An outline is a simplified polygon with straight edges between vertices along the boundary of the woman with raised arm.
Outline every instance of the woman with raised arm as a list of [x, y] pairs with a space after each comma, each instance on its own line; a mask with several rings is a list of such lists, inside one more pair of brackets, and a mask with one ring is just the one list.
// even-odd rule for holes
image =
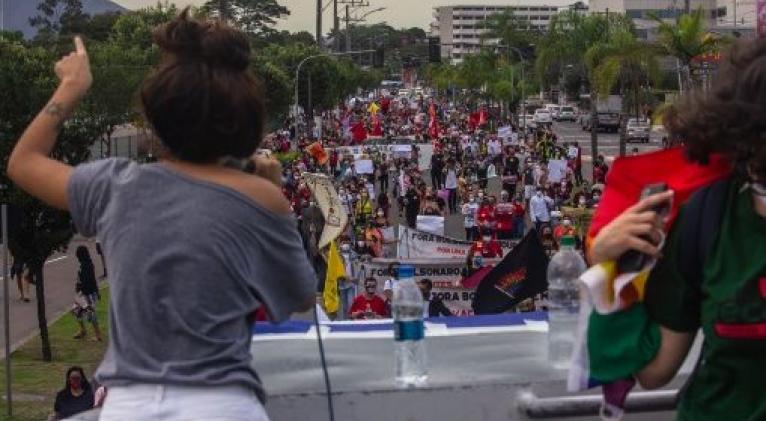
[[[109, 347], [95, 378], [110, 390], [100, 420], [268, 420], [263, 407], [264, 389], [251, 364], [251, 314], [263, 305], [273, 321], [285, 320], [292, 312], [308, 310], [315, 302], [316, 281], [287, 202], [280, 190], [281, 168], [276, 160], [255, 153], [261, 141], [265, 114], [262, 91], [249, 72], [250, 52], [247, 36], [218, 22], [198, 21], [188, 16], [188, 8], [172, 21], [155, 29], [153, 36], [163, 55], [157, 69], [144, 80], [140, 93], [143, 115], [167, 151], [161, 162], [143, 165], [123, 159], [105, 159], [74, 167], [49, 158], [61, 126], [90, 87], [92, 79], [86, 49], [80, 37], [75, 39], [76, 50], [54, 65], [60, 84], [40, 114], [34, 119], [16, 144], [8, 165], [9, 176], [24, 190], [57, 208], [69, 210], [80, 234], [96, 237], [102, 245], [110, 272]], [[252, 158], [256, 166], [254, 176], [222, 164], [223, 160]]]

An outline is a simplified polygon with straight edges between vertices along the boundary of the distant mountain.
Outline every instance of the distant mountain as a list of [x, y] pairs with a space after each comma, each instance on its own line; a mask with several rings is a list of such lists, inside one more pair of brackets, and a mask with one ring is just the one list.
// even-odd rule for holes
[[[36, 0], [0, 0], [0, 7], [4, 6], [3, 21], [4, 29], [14, 31], [23, 31], [25, 38], [32, 38], [36, 33], [36, 29], [29, 25], [29, 18], [33, 17], [38, 15], [37, 6], [40, 2]], [[90, 15], [113, 11], [127, 11], [127, 9], [109, 0], [82, 0], [83, 12]]]

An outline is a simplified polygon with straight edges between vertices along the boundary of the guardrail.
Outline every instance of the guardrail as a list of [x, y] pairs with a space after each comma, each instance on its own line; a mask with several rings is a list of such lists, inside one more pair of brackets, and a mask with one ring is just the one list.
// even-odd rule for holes
[[[529, 390], [524, 390], [517, 395], [518, 409], [528, 417], [534, 419], [542, 419], [575, 416], [590, 416], [599, 415], [603, 398], [601, 395], [595, 395], [552, 397], [540, 398]], [[662, 390], [658, 391], [644, 391], [630, 393], [626, 402], [625, 412], [632, 413], [666, 411], [673, 411], [676, 407], [678, 390]]]

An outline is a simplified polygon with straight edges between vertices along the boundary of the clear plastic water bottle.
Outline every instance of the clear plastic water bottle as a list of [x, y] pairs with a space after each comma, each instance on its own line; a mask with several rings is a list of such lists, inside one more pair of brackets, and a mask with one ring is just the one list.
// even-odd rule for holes
[[394, 322], [396, 373], [396, 386], [402, 388], [417, 387], [425, 384], [427, 380], [427, 362], [424, 335], [424, 326], [423, 322], [424, 310], [424, 301], [422, 292], [414, 280], [414, 267], [402, 264], [399, 268], [398, 276], [399, 280], [395, 283], [393, 289], [392, 310]]
[[577, 279], [586, 269], [586, 264], [580, 255], [575, 249], [574, 237], [566, 236], [561, 238], [560, 249], [552, 258], [549, 264], [547, 274], [548, 283], [549, 319], [548, 346], [548, 360], [553, 367], [559, 369], [568, 369], [573, 351], [579, 310], [579, 290]]

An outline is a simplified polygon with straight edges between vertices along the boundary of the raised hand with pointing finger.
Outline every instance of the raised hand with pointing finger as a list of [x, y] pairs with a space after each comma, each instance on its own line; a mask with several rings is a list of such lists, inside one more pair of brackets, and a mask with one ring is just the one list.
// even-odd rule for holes
[[54, 67], [55, 72], [60, 81], [61, 85], [66, 86], [67, 89], [71, 89], [73, 94], [77, 94], [78, 98], [84, 95], [90, 87], [92, 83], [92, 77], [88, 55], [84, 44], [81, 38], [78, 36], [74, 38], [75, 50], [58, 61]]

